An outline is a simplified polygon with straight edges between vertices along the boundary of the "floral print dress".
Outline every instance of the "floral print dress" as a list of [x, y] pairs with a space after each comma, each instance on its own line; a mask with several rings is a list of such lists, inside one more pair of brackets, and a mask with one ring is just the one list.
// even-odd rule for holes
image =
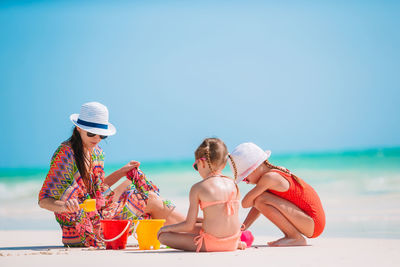
[[[146, 177], [139, 169], [134, 169], [127, 174], [128, 178], [132, 179], [132, 183], [117, 200], [113, 200], [114, 193], [104, 182], [105, 175], [104, 170], [104, 155], [102, 149], [97, 145], [92, 152], [92, 169], [90, 173], [90, 177], [94, 188], [92, 197], [88, 192], [78, 170], [75, 160], [72, 148], [68, 142], [64, 142], [56, 150], [51, 160], [50, 168], [39, 194], [39, 200], [46, 198], [51, 198], [58, 200], [66, 201], [70, 199], [77, 199], [80, 204], [85, 200], [91, 198], [96, 198], [96, 211], [90, 212], [86, 212], [82, 209], [77, 212], [72, 213], [62, 212], [54, 212], [56, 220], [60, 224], [62, 231], [62, 241], [65, 246], [86, 246], [103, 247], [105, 243], [101, 240], [100, 225], [100, 219], [112, 219], [129, 220], [150, 218], [149, 214], [144, 213], [148, 197], [148, 193], [151, 191], [159, 194], [159, 189], [150, 181]], [[170, 201], [164, 201], [165, 206], [174, 206]]]

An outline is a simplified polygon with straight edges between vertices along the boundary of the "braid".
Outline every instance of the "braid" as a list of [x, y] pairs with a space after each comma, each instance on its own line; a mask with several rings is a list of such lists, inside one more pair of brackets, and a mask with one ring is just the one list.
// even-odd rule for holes
[[277, 169], [281, 171], [286, 173], [287, 174], [291, 174], [290, 171], [284, 168], [277, 166], [273, 165], [266, 160], [265, 163], [269, 168], [273, 169]]
[[[195, 159], [199, 159], [205, 156], [207, 163], [212, 175], [217, 175], [222, 177], [231, 178], [215, 172], [213, 166], [220, 170], [221, 167], [225, 167], [228, 157], [229, 157], [232, 163], [232, 166], [234, 166], [234, 171], [235, 179], [236, 181], [237, 173], [236, 165], [232, 158], [229, 154], [226, 146], [224, 142], [217, 138], [205, 138], [195, 152]], [[241, 198], [238, 185], [233, 181], [237, 190], [237, 199]]]
[[236, 182], [237, 179], [237, 170], [236, 165], [231, 155], [229, 153], [228, 156], [232, 164], [232, 166], [234, 170], [234, 176]]
[[276, 169], [281, 171], [289, 175], [291, 175], [292, 178], [303, 188], [304, 188], [303, 184], [300, 179], [300, 178], [290, 172], [288, 169], [277, 166], [274, 165], [268, 162], [268, 160], [264, 161], [264, 162], [267, 166], [268, 167], [271, 169]]
[[206, 143], [205, 152], [207, 163], [209, 167], [211, 172], [213, 172], [212, 163], [211, 165], [210, 150], [210, 145], [207, 139], [206, 138]]

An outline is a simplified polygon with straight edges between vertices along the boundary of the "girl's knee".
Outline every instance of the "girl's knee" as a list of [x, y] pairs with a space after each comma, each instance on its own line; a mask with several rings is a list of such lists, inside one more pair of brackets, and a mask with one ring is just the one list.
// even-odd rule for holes
[[254, 200], [254, 208], [255, 206], [258, 210], [261, 206], [262, 207], [266, 205], [269, 205], [270, 203], [268, 195], [263, 194], [259, 196]]
[[168, 232], [163, 232], [165, 233], [161, 233], [158, 238], [159, 242], [164, 245], [168, 246], [172, 246], [174, 241], [174, 238], [172, 234]]
[[158, 237], [158, 239], [160, 243], [165, 244], [166, 241], [167, 243], [167, 237], [166, 239], [167, 233], [161, 233]]

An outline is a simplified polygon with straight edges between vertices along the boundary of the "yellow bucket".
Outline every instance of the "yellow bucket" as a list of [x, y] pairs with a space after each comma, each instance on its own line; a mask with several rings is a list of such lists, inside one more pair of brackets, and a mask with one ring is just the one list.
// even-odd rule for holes
[[79, 204], [79, 207], [83, 209], [84, 209], [85, 212], [91, 212], [96, 210], [96, 199], [87, 199], [81, 204]]
[[160, 228], [164, 225], [166, 219], [145, 219], [141, 220], [133, 220], [134, 225], [134, 229], [133, 234], [137, 240], [139, 244], [139, 250], [148, 250], [152, 249], [157, 250], [160, 248], [160, 243], [157, 238], [157, 234]]

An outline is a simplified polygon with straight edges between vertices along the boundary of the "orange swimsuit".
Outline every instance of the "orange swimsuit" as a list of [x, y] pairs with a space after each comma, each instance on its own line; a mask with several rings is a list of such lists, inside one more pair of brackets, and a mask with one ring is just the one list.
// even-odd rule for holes
[[287, 200], [294, 204], [302, 210], [309, 216], [313, 219], [314, 223], [314, 232], [311, 238], [314, 238], [318, 236], [323, 232], [325, 225], [325, 214], [320, 200], [315, 190], [309, 185], [300, 179], [301, 182], [304, 188], [303, 188], [293, 179], [291, 175], [277, 169], [273, 169], [269, 171], [278, 173], [286, 179], [290, 184], [289, 188], [286, 192], [281, 192], [273, 190], [267, 190], [271, 193]]
[[[205, 232], [201, 228], [199, 235], [194, 238], [195, 244], [197, 248], [196, 252], [199, 252], [204, 241], [205, 248], [207, 252], [224, 251], [233, 251], [237, 249], [241, 234], [240, 230], [235, 234], [231, 236], [227, 237], [221, 238], [216, 237]], [[234, 192], [232, 192], [229, 199], [225, 201], [203, 202], [200, 201], [200, 207], [202, 210], [207, 207], [219, 204], [225, 204], [226, 211], [228, 215], [234, 215], [235, 211], [234, 204], [239, 203], [240, 200], [234, 199]]]

